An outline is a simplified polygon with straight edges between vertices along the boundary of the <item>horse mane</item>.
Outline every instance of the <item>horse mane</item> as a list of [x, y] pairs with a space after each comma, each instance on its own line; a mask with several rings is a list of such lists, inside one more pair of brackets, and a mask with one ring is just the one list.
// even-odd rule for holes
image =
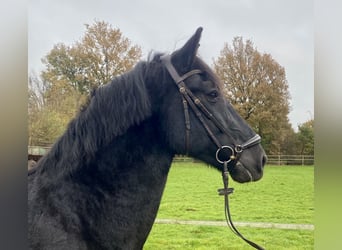
[[117, 137], [125, 133], [131, 127], [140, 123], [152, 115], [151, 104], [145, 81], [146, 74], [151, 66], [149, 62], [139, 62], [132, 70], [128, 72], [116, 77], [110, 82], [93, 90], [88, 99], [87, 104], [82, 107], [75, 117], [69, 123], [65, 132], [54, 144], [51, 149], [37, 164], [36, 170], [43, 171], [51, 167], [60, 170], [71, 171], [81, 165], [88, 164], [95, 158], [95, 154], [99, 149], [112, 141]]

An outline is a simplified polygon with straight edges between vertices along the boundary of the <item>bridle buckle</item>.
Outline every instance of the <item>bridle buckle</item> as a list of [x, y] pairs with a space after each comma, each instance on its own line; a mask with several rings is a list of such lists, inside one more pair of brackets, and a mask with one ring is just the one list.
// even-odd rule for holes
[[240, 145], [236, 145], [235, 148], [235, 152], [237, 153], [241, 153], [243, 151], [243, 147]]

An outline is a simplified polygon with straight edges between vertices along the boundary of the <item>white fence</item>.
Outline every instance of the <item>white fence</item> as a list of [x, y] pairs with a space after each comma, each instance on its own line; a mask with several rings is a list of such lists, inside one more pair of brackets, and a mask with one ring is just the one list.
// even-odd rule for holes
[[[314, 156], [312, 155], [267, 155], [268, 159], [267, 161], [267, 165], [314, 165]], [[189, 157], [177, 155], [174, 159], [174, 162], [196, 162], [198, 161], [194, 159]]]
[[28, 146], [28, 154], [30, 155], [34, 155], [41, 156], [48, 152], [51, 148], [52, 147], [48, 147], [32, 146]]
[[314, 165], [314, 155], [268, 155], [268, 159], [267, 164], [270, 165]]

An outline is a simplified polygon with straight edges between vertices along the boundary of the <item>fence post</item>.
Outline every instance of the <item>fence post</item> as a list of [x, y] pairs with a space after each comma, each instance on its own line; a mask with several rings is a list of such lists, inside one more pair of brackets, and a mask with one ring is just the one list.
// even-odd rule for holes
[[278, 166], [280, 166], [280, 155], [278, 155]]

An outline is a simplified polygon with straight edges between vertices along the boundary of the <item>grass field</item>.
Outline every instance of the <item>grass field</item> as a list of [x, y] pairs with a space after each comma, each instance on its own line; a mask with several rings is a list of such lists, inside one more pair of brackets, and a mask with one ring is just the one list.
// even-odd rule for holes
[[[314, 178], [313, 173], [315, 168], [307, 166], [266, 166], [263, 179], [255, 183], [241, 184], [235, 182], [230, 179], [230, 186], [235, 188], [234, 192], [230, 197], [230, 205], [233, 221], [240, 222], [265, 222], [303, 224], [313, 224], [314, 202], [313, 188]], [[224, 213], [223, 198], [217, 194], [217, 189], [223, 187], [220, 173], [216, 170], [199, 163], [174, 163], [171, 168], [164, 194], [157, 217], [162, 219], [197, 220], [224, 221]], [[248, 245], [232, 233], [229, 228], [212, 226], [168, 225], [155, 224], [145, 245], [144, 250], [155, 249], [252, 249]], [[240, 227], [239, 230], [248, 238], [269, 249], [313, 249], [313, 231], [301, 230], [267, 229]]]

